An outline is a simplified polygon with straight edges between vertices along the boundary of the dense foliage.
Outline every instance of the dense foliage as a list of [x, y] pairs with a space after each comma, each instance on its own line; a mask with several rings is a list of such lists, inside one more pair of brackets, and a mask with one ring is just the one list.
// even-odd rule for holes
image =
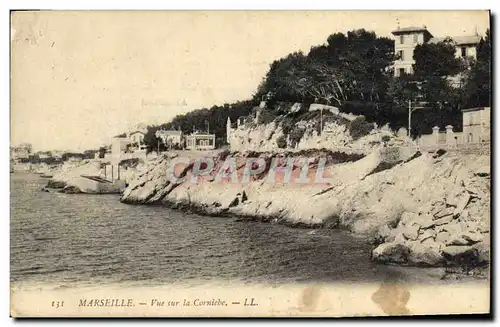
[[465, 103], [465, 107], [472, 107], [491, 106], [491, 40], [490, 31], [488, 28], [485, 38], [482, 39], [477, 49], [477, 61], [472, 63], [471, 69], [468, 73], [465, 87], [463, 100]]
[[358, 114], [362, 114], [372, 120], [377, 120], [387, 102], [386, 95], [388, 86], [393, 74], [391, 66], [395, 58], [394, 53], [394, 43], [390, 39], [377, 37], [375, 33], [360, 29], [348, 32], [346, 36], [342, 33], [331, 34], [327, 40], [327, 44], [312, 47], [308, 55], [299, 52], [293, 53], [272, 63], [269, 71], [257, 91], [257, 95], [272, 94], [272, 100], [309, 103], [313, 102], [337, 106], [343, 111]]
[[365, 118], [366, 117], [360, 116], [350, 122], [348, 129], [351, 136], [354, 140], [358, 139], [369, 134], [373, 129], [374, 128], [373, 123], [368, 123]]

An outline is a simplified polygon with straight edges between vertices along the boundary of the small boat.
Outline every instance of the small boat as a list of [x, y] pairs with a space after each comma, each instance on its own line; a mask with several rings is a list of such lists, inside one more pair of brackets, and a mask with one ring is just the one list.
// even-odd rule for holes
[[53, 176], [52, 174], [48, 173], [42, 173], [40, 176], [40, 177], [45, 178], [52, 178]]

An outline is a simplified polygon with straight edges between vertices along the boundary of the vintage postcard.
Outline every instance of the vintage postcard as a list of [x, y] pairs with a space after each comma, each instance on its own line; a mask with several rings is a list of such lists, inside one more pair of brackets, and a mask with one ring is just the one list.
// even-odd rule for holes
[[491, 62], [490, 11], [11, 11], [10, 282], [10, 311], [12, 317], [335, 317], [476, 314], [490, 314]]

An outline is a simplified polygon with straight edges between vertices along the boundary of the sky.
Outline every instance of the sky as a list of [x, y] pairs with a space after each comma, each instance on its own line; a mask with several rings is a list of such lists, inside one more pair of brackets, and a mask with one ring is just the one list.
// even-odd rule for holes
[[329, 34], [361, 28], [374, 31], [380, 36], [392, 37], [391, 32], [399, 26], [425, 26], [435, 37], [479, 34], [483, 36], [489, 25], [489, 13], [484, 11], [207, 11], [44, 11], [40, 12], [12, 12], [11, 20], [11, 145], [30, 142], [35, 150], [72, 150], [81, 151], [109, 143], [113, 136], [132, 129], [138, 123], [157, 124], [169, 121], [176, 115], [195, 109], [250, 98], [265, 75], [272, 61], [298, 50], [307, 53], [312, 46], [325, 43]]

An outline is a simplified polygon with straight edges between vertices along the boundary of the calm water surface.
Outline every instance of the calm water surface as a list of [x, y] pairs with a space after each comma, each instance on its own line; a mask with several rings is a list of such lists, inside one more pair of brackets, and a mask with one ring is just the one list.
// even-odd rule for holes
[[46, 283], [59, 285], [128, 283], [133, 285], [179, 283], [194, 285], [210, 282], [237, 281], [245, 283], [336, 282], [367, 282], [391, 279], [404, 279], [415, 275], [413, 270], [377, 265], [370, 261], [371, 245], [342, 231], [327, 230], [295, 229], [279, 225], [254, 222], [238, 222], [233, 218], [206, 217], [175, 211], [158, 206], [134, 206], [120, 203], [117, 195], [68, 195], [41, 191], [47, 180], [31, 174], [16, 173], [11, 175], [11, 283]]

